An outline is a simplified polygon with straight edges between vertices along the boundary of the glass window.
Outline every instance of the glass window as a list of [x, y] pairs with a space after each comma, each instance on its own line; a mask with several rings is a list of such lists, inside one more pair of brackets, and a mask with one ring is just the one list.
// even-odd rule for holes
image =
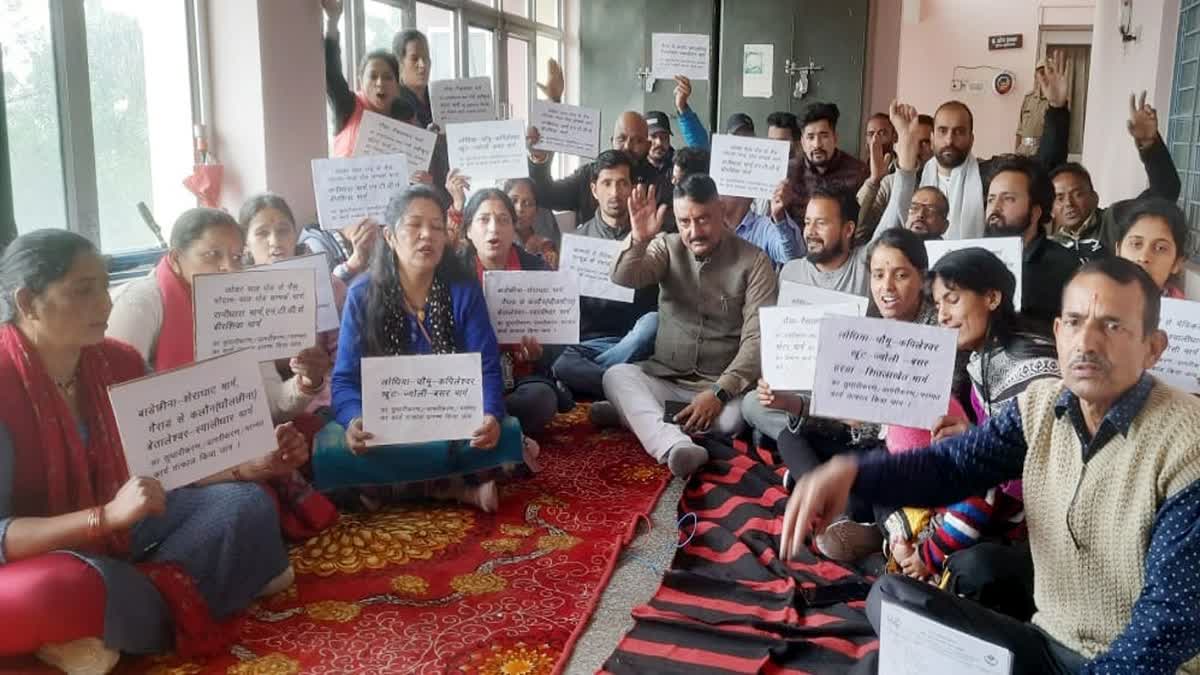
[[530, 44], [526, 41], [509, 35], [506, 44], [507, 66], [507, 94], [509, 118], [529, 121], [529, 84], [528, 80]]
[[178, 214], [196, 202], [180, 181], [192, 171], [192, 113], [186, 6], [185, 2], [148, 3], [131, 0], [85, 0], [86, 35], [101, 244], [104, 251], [111, 252], [154, 246], [157, 241], [139, 219], [136, 204], [144, 200], [162, 223], [172, 223]]
[[495, 0], [472, 0], [473, 2], [490, 7], [495, 7]]
[[559, 27], [559, 4], [558, 0], [536, 0], [536, 20], [540, 23], [552, 26]]
[[[538, 35], [536, 39], [537, 81], [543, 83], [547, 82], [548, 78], [548, 60], [553, 58], [561, 63], [560, 44], [558, 40], [544, 35]], [[539, 87], [537, 91], [538, 98], [544, 100], [546, 97]]]
[[528, 18], [528, 0], [503, 0], [503, 11], [512, 14]]
[[8, 0], [5, 5], [5, 20], [0, 22], [0, 43], [3, 47], [2, 57], [13, 197], [16, 224], [20, 233], [47, 227], [66, 228], [66, 200], [55, 83], [56, 79], [55, 60], [51, 40], [49, 4], [46, 0]]
[[468, 40], [469, 68], [468, 77], [491, 77], [494, 84], [495, 78], [493, 38], [493, 31], [475, 26], [470, 26], [468, 30]]
[[456, 47], [454, 35], [454, 15], [453, 11], [419, 2], [416, 7], [417, 28], [425, 34], [429, 40], [431, 57], [430, 80], [454, 79], [456, 70]]
[[403, 11], [399, 8], [378, 0], [366, 0], [364, 16], [364, 44], [366, 52], [381, 49], [391, 50], [393, 37], [396, 33], [404, 28]]

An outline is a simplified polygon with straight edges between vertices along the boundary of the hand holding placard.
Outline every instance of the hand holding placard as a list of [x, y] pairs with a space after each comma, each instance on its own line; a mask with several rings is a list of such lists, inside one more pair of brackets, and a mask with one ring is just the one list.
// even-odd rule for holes
[[588, 158], [595, 158], [599, 152], [600, 110], [543, 101], [533, 101], [531, 108], [530, 127], [537, 129], [538, 141], [533, 147], [537, 150], [551, 152], [563, 152]]
[[445, 130], [449, 124], [488, 121], [497, 119], [490, 77], [476, 77], [463, 79], [434, 81], [430, 86], [430, 104], [434, 123]]
[[769, 198], [774, 195], [780, 183], [787, 180], [790, 145], [787, 141], [756, 138], [725, 134], [717, 134], [712, 137], [711, 173], [720, 195], [753, 198]]
[[710, 58], [710, 35], [700, 34], [652, 33], [652, 72], [656, 79], [672, 79], [678, 74], [696, 81], [709, 80]]
[[324, 230], [333, 230], [353, 225], [366, 218], [373, 218], [382, 223], [388, 202], [393, 193], [408, 186], [411, 173], [408, 159], [404, 155], [395, 154], [348, 158], [312, 160], [313, 182], [320, 224]]
[[815, 372], [820, 325], [824, 317], [831, 315], [862, 316], [864, 312], [858, 304], [840, 304], [836, 305], [811, 305], [795, 307], [762, 307], [759, 311], [761, 331], [761, 360], [763, 377], [773, 390], [784, 391], [812, 391]]
[[629, 303], [634, 301], [635, 289], [617, 285], [611, 281], [610, 269], [613, 261], [624, 245], [623, 241], [603, 239], [578, 235], [564, 234], [562, 238], [562, 249], [560, 255], [560, 270], [577, 276], [579, 287], [579, 294], [583, 296]]
[[403, 155], [408, 159], [410, 174], [429, 170], [437, 138], [437, 134], [371, 111], [364, 111], [353, 151], [353, 157], [384, 155]]

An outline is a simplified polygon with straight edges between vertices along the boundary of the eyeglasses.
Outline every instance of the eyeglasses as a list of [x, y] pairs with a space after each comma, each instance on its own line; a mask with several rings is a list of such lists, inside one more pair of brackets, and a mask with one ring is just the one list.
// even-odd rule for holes
[[936, 214], [940, 211], [937, 205], [929, 204], [923, 204], [916, 202], [911, 202], [908, 211], [911, 214], [923, 213], [921, 214], [930, 213]]

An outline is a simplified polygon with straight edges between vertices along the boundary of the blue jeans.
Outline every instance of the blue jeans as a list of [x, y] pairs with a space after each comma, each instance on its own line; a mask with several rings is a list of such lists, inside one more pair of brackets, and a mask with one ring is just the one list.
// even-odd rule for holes
[[573, 392], [598, 400], [604, 399], [603, 380], [604, 371], [614, 365], [644, 360], [652, 354], [658, 325], [658, 312], [649, 312], [641, 317], [625, 336], [609, 336], [590, 339], [566, 348], [553, 365], [553, 375]]

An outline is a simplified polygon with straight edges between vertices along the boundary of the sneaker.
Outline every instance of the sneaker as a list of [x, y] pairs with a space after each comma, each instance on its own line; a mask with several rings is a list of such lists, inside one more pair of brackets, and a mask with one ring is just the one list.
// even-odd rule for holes
[[115, 668], [120, 658], [120, 652], [106, 647], [102, 640], [93, 637], [76, 640], [67, 643], [45, 645], [36, 652], [37, 658], [69, 675], [105, 675]]
[[681, 442], [670, 449], [667, 458], [667, 464], [672, 474], [677, 477], [684, 478], [691, 475], [708, 461], [709, 457], [706, 449], [691, 442]]
[[612, 403], [608, 401], [598, 401], [591, 404], [589, 411], [589, 419], [593, 426], [600, 428], [610, 428], [620, 426], [621, 422], [620, 414]]
[[883, 541], [882, 534], [874, 524], [857, 523], [847, 518], [833, 523], [822, 533], [817, 535], [814, 539], [818, 551], [824, 556], [835, 561], [847, 563], [855, 562], [881, 549]]
[[295, 575], [293, 567], [290, 565], [280, 574], [268, 582], [259, 592], [257, 597], [262, 598], [271, 596], [281, 592], [287, 589], [294, 583]]

